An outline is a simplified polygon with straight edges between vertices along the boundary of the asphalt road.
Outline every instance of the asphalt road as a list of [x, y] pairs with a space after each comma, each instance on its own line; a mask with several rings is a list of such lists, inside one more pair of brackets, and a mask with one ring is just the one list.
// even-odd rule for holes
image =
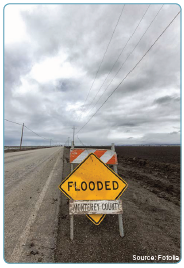
[[54, 147], [56, 148], [51, 148], [20, 152], [6, 153], [4, 157], [4, 258], [7, 263], [23, 263], [46, 262], [54, 262], [54, 252], [55, 248], [58, 223], [59, 204], [60, 194], [58, 187], [61, 181], [63, 168], [63, 147]]

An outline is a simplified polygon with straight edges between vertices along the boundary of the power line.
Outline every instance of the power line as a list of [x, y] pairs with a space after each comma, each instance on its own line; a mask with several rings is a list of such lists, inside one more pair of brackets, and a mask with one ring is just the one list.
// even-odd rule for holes
[[96, 79], [101, 67], [103, 62], [108, 49], [112, 40], [114, 34], [118, 25], [124, 9], [125, 5], [126, 4], [124, 4], [119, 17], [114, 29], [108, 44], [106, 48], [105, 52], [103, 56], [98, 69], [96, 73], [95, 77], [89, 90], [84, 104], [84, 106], [89, 96], [91, 90], [94, 84]]
[[15, 122], [5, 119], [4, 120], [15, 124], [23, 126], [22, 125], [22, 124]]
[[150, 7], [150, 5], [149, 5], [141, 18], [133, 32], [128, 39], [123, 48], [118, 56], [111, 69], [107, 75], [105, 79], [97, 92], [92, 101], [89, 105], [89, 106], [92, 105], [93, 102], [96, 97], [99, 93], [105, 82], [114, 68], [114, 67], [118, 61], [126, 47], [129, 42], [132, 38], [136, 32], [138, 28], [145, 16], [148, 11], [148, 10]]
[[[52, 139], [46, 138], [40, 135], [29, 128], [25, 125], [23, 126], [26, 128], [33, 133], [38, 136], [46, 140], [52, 140], [54, 143], [54, 140]], [[5, 119], [4, 120], [15, 124], [20, 125], [22, 126], [22, 124], [9, 120]]]
[[38, 134], [29, 128], [25, 125], [25, 129], [26, 128], [33, 133], [38, 136], [46, 140], [51, 140], [54, 141], [52, 139], [46, 138]]
[[134, 66], [126, 75], [123, 79], [118, 85], [107, 98], [97, 110], [89, 119], [79, 130], [77, 133], [79, 133], [90, 121], [104, 105], [113, 94], [119, 87], [121, 85], [131, 72], [135, 71], [134, 70], [144, 58], [149, 52], [156, 43], [169, 27], [177, 17], [180, 13], [180, 10], [177, 14], [166, 27], [162, 32], [157, 38], [154, 42], [145, 53], [141, 58]]
[[[94, 107], [95, 109], [95, 107], [106, 91], [113, 81], [114, 79], [118, 74], [126, 62], [130, 56], [134, 51], [137, 47], [141, 41], [142, 39], [145, 35], [148, 30], [151, 26], [154, 21], [160, 12], [164, 5], [162, 5], [160, 9], [158, 11], [153, 19], [150, 23], [149, 25], [139, 40], [133, 49], [128, 55], [125, 60], [120, 67], [113, 78], [108, 85], [104, 90], [100, 97], [99, 98], [96, 102], [94, 106], [88, 111], [90, 112]], [[103, 87], [103, 84], [102, 85]]]
[[[83, 143], [79, 138], [77, 134], [77, 137], [79, 141], [82, 145], [83, 146], [87, 148], [84, 148], [88, 151], [87, 152], [89, 156], [90, 152], [88, 148], [87, 149], [88, 146]], [[91, 156], [90, 157], [90, 158], [92, 161], [93, 163], [93, 160]]]
[[77, 134], [77, 137], [82, 146], [87, 147], [87, 145], [85, 145], [79, 138]]

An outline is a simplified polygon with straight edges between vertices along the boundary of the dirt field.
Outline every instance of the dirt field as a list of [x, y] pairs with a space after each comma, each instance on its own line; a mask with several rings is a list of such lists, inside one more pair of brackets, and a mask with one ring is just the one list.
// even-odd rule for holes
[[[175, 146], [169, 147], [153, 146], [134, 147], [117, 147], [116, 151], [118, 155], [118, 172], [121, 177], [127, 181], [128, 187], [122, 196], [124, 213], [123, 216], [125, 235], [124, 239], [119, 236], [118, 223], [118, 217], [115, 215], [107, 215], [103, 221], [99, 226], [95, 226], [87, 217], [79, 215], [74, 217], [74, 240], [70, 242], [69, 233], [68, 199], [61, 193], [60, 213], [57, 246], [55, 253], [55, 261], [62, 263], [122, 263], [155, 262], [162, 263], [166, 262], [170, 263], [179, 261], [173, 256], [180, 256], [180, 146]], [[69, 155], [69, 150], [65, 148], [64, 161], [64, 170], [63, 179], [70, 173]], [[152, 256], [152, 260], [148, 259]]]

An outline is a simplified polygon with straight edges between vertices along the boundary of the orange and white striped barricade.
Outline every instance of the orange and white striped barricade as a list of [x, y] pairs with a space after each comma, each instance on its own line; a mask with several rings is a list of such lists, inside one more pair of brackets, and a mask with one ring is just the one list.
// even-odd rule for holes
[[91, 153], [95, 154], [98, 158], [106, 164], [115, 165], [119, 164], [118, 163], [117, 160], [117, 156], [115, 151], [114, 150], [102, 149], [81, 148], [80, 148], [71, 148], [70, 153], [70, 163], [73, 164], [78, 164], [80, 163]]
[[[102, 149], [82, 148], [74, 148], [74, 144], [73, 142], [71, 143], [70, 156], [71, 172], [72, 172], [74, 168], [74, 164], [80, 164], [88, 155], [92, 153], [94, 154], [102, 161], [106, 164], [109, 165], [113, 165], [113, 168], [114, 172], [118, 174], [117, 167], [118, 164], [117, 155], [115, 151], [115, 147], [114, 144], [112, 144], [111, 149]], [[124, 230], [123, 225], [122, 214], [118, 214], [118, 219], [120, 236], [123, 237], [124, 235]], [[72, 241], [73, 239], [73, 224], [74, 218], [73, 220], [73, 215], [70, 215], [70, 237]]]

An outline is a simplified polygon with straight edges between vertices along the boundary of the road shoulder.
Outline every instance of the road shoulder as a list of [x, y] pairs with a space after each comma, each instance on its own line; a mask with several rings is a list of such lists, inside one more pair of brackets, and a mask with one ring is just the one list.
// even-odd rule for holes
[[5, 260], [11, 263], [54, 263], [54, 251], [56, 244], [57, 233], [58, 223], [58, 218], [60, 199], [61, 194], [58, 188], [59, 183], [60, 184], [62, 175], [63, 167], [63, 150], [58, 150], [51, 160], [52, 167], [47, 175], [46, 182], [42, 189], [40, 189], [40, 193], [38, 198], [35, 204], [24, 228], [19, 238], [11, 256], [10, 260]]

